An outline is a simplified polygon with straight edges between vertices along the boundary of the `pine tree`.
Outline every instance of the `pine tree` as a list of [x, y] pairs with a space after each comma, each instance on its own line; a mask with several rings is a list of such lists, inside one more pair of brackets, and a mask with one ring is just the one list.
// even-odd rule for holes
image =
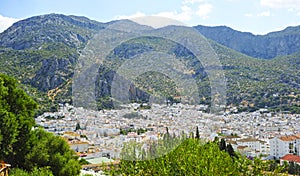
[[25, 154], [29, 149], [27, 142], [30, 137], [30, 132], [32, 128], [35, 124], [34, 115], [34, 110], [36, 109], [37, 105], [24, 91], [20, 89], [18, 84], [16, 80], [0, 73], [0, 138], [0, 159], [12, 164], [14, 166], [22, 166], [25, 158]]
[[219, 144], [219, 146], [220, 150], [225, 151], [226, 149], [226, 143], [224, 138], [222, 138]]
[[76, 131], [81, 129], [79, 121], [76, 125], [75, 131]]
[[226, 151], [228, 152], [231, 157], [235, 156], [235, 153], [233, 148], [231, 144], [228, 144], [226, 147]]
[[198, 139], [200, 139], [199, 129], [197, 125], [196, 131], [196, 135], [195, 138]]

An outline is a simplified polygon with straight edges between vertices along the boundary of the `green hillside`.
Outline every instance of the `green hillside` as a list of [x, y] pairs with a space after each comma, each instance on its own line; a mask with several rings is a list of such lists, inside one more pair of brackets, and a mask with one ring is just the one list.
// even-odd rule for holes
[[[0, 35], [0, 72], [14, 77], [20, 81], [29, 94], [34, 96], [36, 101], [41, 105], [41, 110], [55, 110], [57, 103], [72, 103], [72, 80], [80, 55], [89, 41], [94, 35], [114, 22], [106, 23], [101, 23], [82, 17], [69, 16], [53, 14], [26, 19], [16, 23]], [[227, 105], [238, 106], [241, 111], [250, 111], [265, 107], [277, 110], [291, 111], [293, 113], [299, 113], [300, 87], [299, 69], [300, 65], [300, 55], [296, 53], [286, 53], [292, 55], [285, 55], [267, 60], [254, 58], [241, 53], [210, 40], [209, 42], [219, 58], [225, 74], [227, 83]], [[190, 51], [183, 46], [169, 40], [157, 37], [141, 37], [123, 43], [114, 49], [107, 57], [104, 63], [99, 66], [95, 90], [98, 108], [113, 108], [110, 89], [112, 81], [118, 69], [124, 62], [144, 53], [151, 52], [164, 52], [172, 56], [187, 66], [190, 76], [197, 82], [201, 103], [210, 104], [210, 87], [207, 75], [201, 64]], [[177, 97], [182, 93], [171, 78], [158, 72], [148, 72], [141, 75], [134, 80], [129, 91], [130, 100], [134, 102], [148, 102], [150, 94], [160, 95], [175, 102], [181, 100]], [[131, 23], [132, 27], [139, 24]], [[289, 27], [289, 33], [294, 29]], [[293, 33], [299, 35], [296, 29]], [[295, 45], [299, 44], [295, 40]]]

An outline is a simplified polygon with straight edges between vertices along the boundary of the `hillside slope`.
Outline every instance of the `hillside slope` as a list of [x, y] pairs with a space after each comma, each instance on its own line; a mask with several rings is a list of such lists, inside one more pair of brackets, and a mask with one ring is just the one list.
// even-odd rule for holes
[[[81, 52], [93, 36], [113, 22], [109, 23], [101, 23], [81, 17], [50, 14], [29, 18], [16, 23], [0, 35], [0, 71], [16, 78], [23, 84], [25, 89], [40, 103], [45, 110], [55, 110], [56, 103], [72, 103], [72, 80]], [[220, 45], [211, 39], [209, 42], [221, 61], [227, 81], [227, 99], [228, 105], [239, 106], [240, 110], [254, 110], [259, 108], [270, 107], [274, 109], [290, 110], [294, 112], [299, 112], [300, 92], [300, 79], [299, 75], [300, 55], [296, 54], [289, 55], [296, 50], [284, 43], [278, 48], [276, 42], [272, 42], [272, 46], [276, 52], [271, 52], [272, 54], [261, 53], [261, 51], [269, 51], [270, 45], [261, 44], [256, 53], [257, 57], [273, 58], [278, 55], [284, 55], [277, 58], [268, 60], [251, 57], [224, 46], [228, 43], [241, 49], [244, 53], [249, 50], [246, 44], [256, 40], [251, 38], [276, 38], [280, 43], [282, 36], [300, 35], [296, 30], [287, 30], [276, 33], [271, 33], [267, 36], [254, 36], [248, 33], [240, 33], [226, 28], [225, 34], [219, 33], [216, 38]], [[111, 108], [111, 84], [117, 69], [123, 62], [145, 52], [152, 51], [163, 51], [169, 54], [173, 54], [178, 60], [183, 61], [193, 70], [192, 76], [197, 82], [202, 103], [210, 104], [210, 84], [206, 73], [201, 64], [195, 61], [195, 56], [183, 46], [162, 38], [141, 37], [123, 43], [114, 49], [106, 59], [104, 63], [99, 66], [95, 90], [98, 108]], [[149, 101], [149, 94], [160, 94], [173, 100], [181, 94], [171, 78], [157, 72], [149, 72], [139, 76], [129, 91], [131, 100], [139, 102]], [[216, 36], [214, 28], [204, 28], [208, 32], [203, 34]], [[300, 43], [290, 37], [289, 42], [296, 46]], [[278, 52], [287, 47], [292, 51]], [[238, 37], [243, 39], [244, 45], [237, 41]], [[139, 25], [131, 22], [130, 25]], [[235, 36], [234, 40], [230, 35]]]

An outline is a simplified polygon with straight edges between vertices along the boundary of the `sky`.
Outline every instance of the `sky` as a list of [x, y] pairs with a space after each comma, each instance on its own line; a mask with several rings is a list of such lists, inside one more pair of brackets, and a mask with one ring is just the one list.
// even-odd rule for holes
[[189, 26], [201, 25], [212, 26], [217, 26], [224, 25], [243, 32], [250, 32], [254, 34], [265, 34], [269, 32], [281, 30], [289, 26], [295, 26], [300, 25], [300, 0], [0, 0], [0, 32], [4, 31], [15, 22], [33, 16], [52, 13], [71, 15], [85, 16], [91, 19], [103, 22], [119, 19], [129, 19], [133, 17], [154, 16], [160, 16], [174, 19], [180, 21]]

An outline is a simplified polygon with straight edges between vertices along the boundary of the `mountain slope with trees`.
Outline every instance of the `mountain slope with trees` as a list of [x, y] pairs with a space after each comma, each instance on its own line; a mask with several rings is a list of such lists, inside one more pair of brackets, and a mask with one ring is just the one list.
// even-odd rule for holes
[[[18, 22], [4, 32], [0, 34], [0, 72], [10, 75], [20, 81], [24, 90], [34, 97], [35, 101], [39, 103], [40, 111], [55, 111], [58, 103], [72, 103], [72, 80], [79, 56], [86, 45], [94, 35], [114, 22], [102, 23], [90, 20], [84, 17], [69, 16], [56, 14], [49, 14], [30, 18]], [[299, 113], [300, 90], [299, 65], [300, 54], [295, 53], [299, 43], [297, 38], [290, 37], [300, 35], [297, 27], [289, 28], [280, 32], [271, 33], [265, 36], [255, 36], [249, 33], [241, 33], [225, 27], [204, 27], [199, 26], [194, 27], [207, 37], [213, 39], [209, 41], [219, 58], [224, 70], [227, 82], [227, 105], [240, 106], [240, 110], [254, 110], [267, 107], [277, 110], [288, 110], [294, 113]], [[111, 108], [111, 98], [110, 86], [117, 69], [124, 61], [144, 52], [153, 51], [163, 51], [176, 56], [178, 60], [185, 60], [190, 68], [196, 72], [192, 75], [199, 87], [199, 93], [203, 101], [201, 103], [210, 104], [210, 87], [207, 75], [200, 63], [195, 62], [193, 54], [184, 47], [168, 40], [157, 38], [142, 37], [123, 43], [113, 50], [104, 63], [99, 67], [95, 91], [98, 104], [98, 108]], [[172, 99], [180, 93], [171, 79], [159, 73], [146, 73], [137, 78], [136, 82], [129, 90], [133, 101], [146, 101], [150, 94], [161, 94]], [[269, 59], [259, 59], [245, 55], [244, 50], [251, 49], [252, 45], [257, 47], [254, 54], [248, 53], [250, 55]], [[252, 38], [269, 38], [273, 49], [269, 49], [270, 46], [258, 39], [250, 46]], [[277, 42], [283, 40], [282, 46], [278, 46]], [[243, 49], [238, 52], [236, 47]], [[131, 25], [139, 25], [131, 22]], [[288, 47], [290, 51], [283, 49]], [[262, 50], [270, 53], [262, 53]]]

